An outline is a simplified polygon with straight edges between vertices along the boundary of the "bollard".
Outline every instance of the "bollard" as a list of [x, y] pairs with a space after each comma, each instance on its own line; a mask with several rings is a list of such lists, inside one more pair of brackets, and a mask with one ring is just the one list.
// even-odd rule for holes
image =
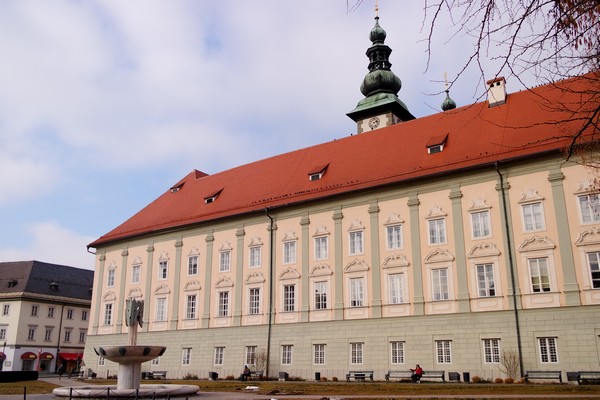
[[23, 387], [24, 392], [23, 393], [23, 399], [26, 400], [27, 396], [27, 388], [25, 387]]
[[69, 390], [69, 400], [72, 400], [73, 387], [70, 387]]
[[137, 400], [139, 396], [139, 389], [136, 389], [135, 398], [135, 400]]
[[111, 387], [107, 388], [107, 400], [110, 398], [110, 388]]

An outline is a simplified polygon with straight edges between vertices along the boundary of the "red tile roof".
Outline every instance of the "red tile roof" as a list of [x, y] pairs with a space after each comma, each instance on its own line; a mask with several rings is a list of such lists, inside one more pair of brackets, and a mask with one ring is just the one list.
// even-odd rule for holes
[[[345, 193], [452, 173], [462, 169], [488, 167], [494, 163], [561, 151], [571, 144], [571, 136], [581, 128], [582, 122], [573, 117], [581, 116], [587, 109], [599, 106], [597, 97], [599, 77], [595, 75], [593, 80], [582, 77], [508, 95], [506, 104], [489, 108], [486, 101], [353, 136], [279, 155], [211, 175], [194, 170], [172, 187], [180, 187], [179, 191], [169, 190], [122, 224], [89, 245], [95, 247], [117, 241], [199, 223], [255, 212], [264, 212], [265, 208], [282, 207]], [[444, 151], [429, 155], [426, 148], [432, 139], [447, 136]], [[309, 175], [317, 166], [326, 166], [327, 170], [320, 180], [309, 181]], [[206, 204], [204, 199], [221, 191], [215, 202]], [[584, 88], [594, 86], [591, 94], [587, 94]]]

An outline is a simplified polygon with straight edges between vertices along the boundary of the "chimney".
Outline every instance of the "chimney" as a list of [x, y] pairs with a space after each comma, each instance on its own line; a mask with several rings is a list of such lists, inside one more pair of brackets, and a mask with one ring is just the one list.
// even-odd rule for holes
[[507, 93], [506, 95], [505, 77], [497, 77], [497, 78], [490, 80], [486, 82], [487, 86], [487, 94], [489, 107], [492, 107], [504, 104], [506, 100]]

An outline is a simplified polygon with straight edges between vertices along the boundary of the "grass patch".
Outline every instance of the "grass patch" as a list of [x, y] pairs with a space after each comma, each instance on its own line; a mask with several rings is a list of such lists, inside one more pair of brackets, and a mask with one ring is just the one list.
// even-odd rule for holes
[[24, 387], [27, 394], [44, 394], [51, 393], [54, 388], [59, 386], [40, 380], [35, 381], [9, 382], [4, 382], [0, 383], [0, 395], [20, 395], [24, 393]]

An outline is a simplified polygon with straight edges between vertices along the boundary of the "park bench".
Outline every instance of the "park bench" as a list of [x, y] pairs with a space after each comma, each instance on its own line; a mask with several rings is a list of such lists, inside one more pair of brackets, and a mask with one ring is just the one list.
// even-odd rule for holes
[[600, 371], [578, 371], [577, 374], [577, 381], [579, 384], [591, 382], [596, 382], [596, 383], [600, 381]]
[[261, 380], [263, 379], [264, 371], [252, 371], [249, 378], [251, 380]]
[[352, 379], [356, 381], [365, 381], [367, 377], [372, 381], [373, 381], [373, 377], [374, 371], [349, 371], [349, 373], [345, 375], [348, 382]]
[[146, 376], [148, 380], [149, 379], [166, 379], [167, 371], [150, 371], [152, 372], [148, 372]]
[[542, 380], [551, 380], [558, 379], [561, 384], [562, 382], [562, 371], [526, 371], [525, 376], [525, 381], [533, 380], [537, 379]]
[[[388, 370], [388, 372], [385, 376], [386, 381], [389, 381], [391, 379], [407, 379], [411, 380], [413, 372], [409, 370], [404, 370], [398, 371]], [[445, 371], [423, 371], [422, 379], [440, 379], [445, 383]]]

